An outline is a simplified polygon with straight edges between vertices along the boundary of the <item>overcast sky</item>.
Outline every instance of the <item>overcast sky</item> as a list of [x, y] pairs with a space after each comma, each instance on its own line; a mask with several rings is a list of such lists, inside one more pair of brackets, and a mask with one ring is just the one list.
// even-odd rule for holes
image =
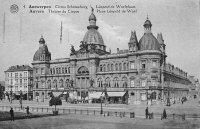
[[[199, 21], [199, 0], [122, 0], [77, 0], [58, 0], [60, 1], [52, 0], [0, 0], [0, 80], [4, 80], [4, 71], [13, 65], [31, 64], [34, 54], [39, 47], [38, 41], [42, 34], [47, 43], [48, 48], [52, 55], [52, 59], [69, 57], [70, 49], [70, 44], [73, 44], [77, 50], [78, 49], [80, 42], [83, 38], [89, 24], [88, 19], [91, 12], [90, 5], [94, 7], [94, 13], [97, 18], [97, 24], [99, 27], [99, 31], [103, 38], [105, 45], [115, 53], [117, 48], [123, 49], [127, 49], [130, 36], [132, 30], [135, 30], [137, 35], [138, 41], [144, 33], [143, 25], [148, 14], [150, 20], [152, 24], [152, 31], [155, 37], [157, 37], [157, 33], [162, 33], [166, 45], [167, 61], [168, 62], [177, 66], [192, 75], [194, 75], [199, 78], [200, 76], [200, 54], [199, 47], [200, 49], [199, 28], [200, 30]], [[51, 14], [47, 12], [40, 14], [30, 14], [28, 6], [31, 5], [50, 5], [53, 9], [55, 5], [78, 5], [87, 6], [87, 9], [75, 9], [80, 12], [76, 14]], [[134, 13], [119, 13], [115, 14], [103, 13], [97, 13], [96, 5], [119, 5], [117, 4], [135, 6], [138, 12]], [[10, 12], [10, 6], [16, 3], [19, 7], [19, 12], [14, 14]], [[6, 15], [5, 42], [3, 44], [3, 17], [4, 11]], [[60, 31], [60, 25], [61, 19], [63, 22], [63, 40], [61, 45], [59, 39]], [[20, 16], [21, 18], [21, 41], [20, 38]]]

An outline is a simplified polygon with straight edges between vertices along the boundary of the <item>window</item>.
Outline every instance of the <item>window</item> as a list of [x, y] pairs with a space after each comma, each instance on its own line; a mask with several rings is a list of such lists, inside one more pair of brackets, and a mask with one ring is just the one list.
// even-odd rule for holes
[[98, 87], [103, 87], [102, 80], [100, 77], [98, 80]]
[[135, 62], [133, 61], [131, 62], [130, 63], [130, 67], [131, 69], [135, 69]]
[[103, 68], [101, 64], [100, 67], [100, 72], [103, 71]]
[[146, 62], [144, 61], [141, 62], [142, 68], [143, 69], [147, 68], [146, 67]]
[[120, 72], [122, 69], [122, 65], [123, 64], [119, 63], [119, 68]]
[[67, 68], [66, 66], [65, 69], [65, 73], [68, 73]]
[[118, 64], [115, 64], [115, 70], [118, 71]]
[[152, 86], [156, 86], [156, 84], [155, 80], [152, 80]]
[[118, 80], [118, 78], [115, 78], [114, 81], [114, 87], [119, 87]]
[[111, 64], [111, 71], [113, 71], [113, 64]]
[[126, 70], [127, 68], [126, 67], [126, 63], [123, 64], [123, 69]]
[[18, 73], [15, 73], [15, 78], [18, 78]]
[[145, 87], [146, 86], [146, 82], [147, 81], [143, 80], [141, 82], [142, 87]]
[[110, 71], [110, 64], [108, 64], [107, 67], [107, 71]]
[[133, 79], [129, 82], [131, 82], [131, 87], [135, 87], [135, 81]]
[[38, 73], [38, 69], [36, 67], [35, 71], [36, 69], [36, 73]]
[[68, 73], [70, 73], [70, 67], [68, 67]]
[[104, 73], [106, 70], [106, 65], [104, 63], [103, 68]]
[[156, 60], [152, 60], [152, 66], [155, 67], [157, 66], [157, 61]]
[[20, 79], [20, 86], [22, 83], [22, 79]]
[[63, 67], [62, 69], [62, 73], [64, 73], [65, 72]]
[[27, 72], [24, 72], [24, 77], [27, 77]]
[[11, 79], [12, 77], [12, 72], [11, 74]]
[[44, 68], [41, 68], [41, 74], [45, 74], [45, 72]]

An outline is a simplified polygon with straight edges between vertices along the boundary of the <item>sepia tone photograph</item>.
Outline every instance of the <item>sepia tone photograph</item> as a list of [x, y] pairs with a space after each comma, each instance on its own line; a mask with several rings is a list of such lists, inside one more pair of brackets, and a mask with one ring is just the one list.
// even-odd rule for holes
[[0, 129], [200, 129], [200, 84], [199, 80], [200, 76], [200, 33], [200, 0], [194, 0], [88, 0], [0, 0]]

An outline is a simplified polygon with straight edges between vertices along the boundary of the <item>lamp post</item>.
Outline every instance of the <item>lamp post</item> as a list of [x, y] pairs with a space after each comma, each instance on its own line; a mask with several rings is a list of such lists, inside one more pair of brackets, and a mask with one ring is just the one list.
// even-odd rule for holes
[[22, 91], [20, 91], [20, 102], [21, 108], [22, 110], [22, 105], [23, 95]]
[[11, 85], [10, 97], [10, 101], [12, 104], [12, 91], [13, 93], [12, 88], [14, 86]]
[[170, 81], [169, 79], [168, 86], [168, 92], [167, 105], [165, 106], [170, 106]]
[[103, 96], [99, 97], [101, 98], [101, 109], [100, 114], [104, 114], [103, 113], [102, 100]]

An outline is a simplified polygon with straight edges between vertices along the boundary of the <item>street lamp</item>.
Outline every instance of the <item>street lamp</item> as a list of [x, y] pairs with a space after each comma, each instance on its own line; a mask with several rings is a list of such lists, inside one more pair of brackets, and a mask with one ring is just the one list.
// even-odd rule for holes
[[102, 103], [103, 96], [101, 95], [100, 99], [101, 97], [101, 109], [100, 114], [103, 114], [103, 110]]
[[12, 91], [13, 93], [12, 88], [14, 86], [11, 85], [10, 97], [11, 101], [10, 101], [12, 104]]
[[167, 105], [165, 106], [170, 106], [170, 81], [169, 79], [168, 86], [168, 92]]

